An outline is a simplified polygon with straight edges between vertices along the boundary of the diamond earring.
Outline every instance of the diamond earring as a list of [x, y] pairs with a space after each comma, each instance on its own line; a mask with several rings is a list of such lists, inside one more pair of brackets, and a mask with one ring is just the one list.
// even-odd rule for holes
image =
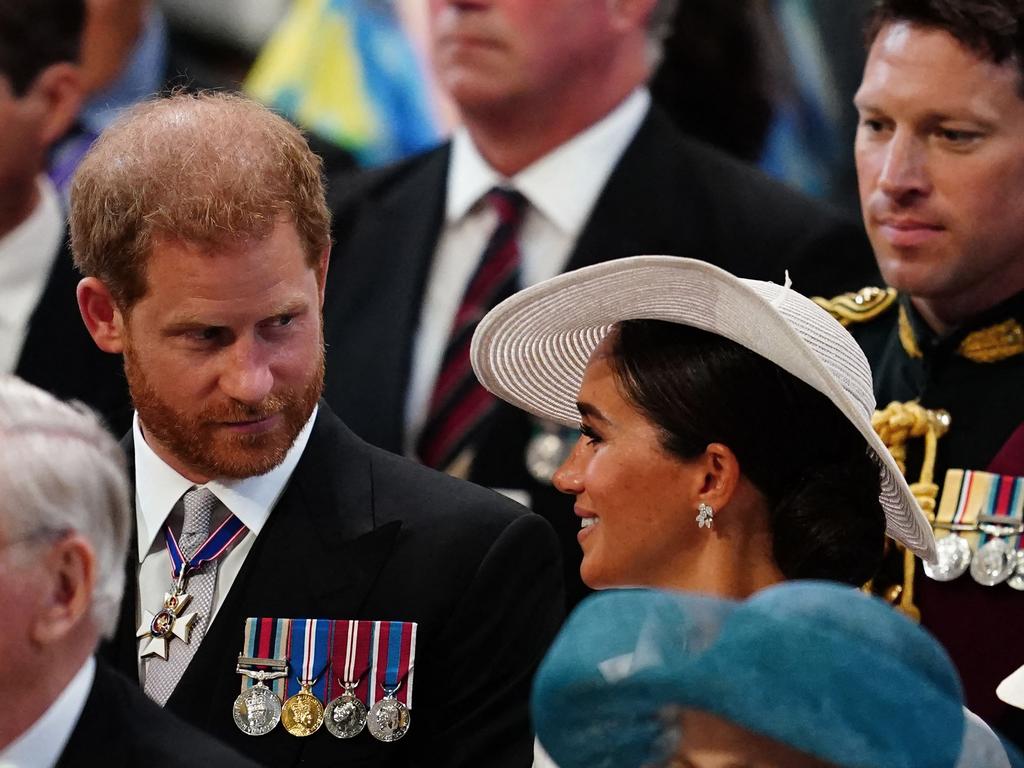
[[698, 505], [698, 516], [695, 518], [699, 528], [706, 527], [710, 529], [712, 526], [714, 515], [714, 511], [711, 506], [703, 502]]

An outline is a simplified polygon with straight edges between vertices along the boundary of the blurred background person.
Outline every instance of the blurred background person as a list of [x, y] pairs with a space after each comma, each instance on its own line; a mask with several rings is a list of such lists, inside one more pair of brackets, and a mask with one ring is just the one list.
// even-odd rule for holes
[[0, 764], [20, 768], [42, 768], [102, 765], [128, 768], [151, 763], [182, 768], [199, 762], [232, 768], [256, 766], [151, 703], [137, 687], [92, 656], [99, 641], [113, 634], [125, 579], [124, 558], [127, 552], [131, 519], [124, 454], [97, 418], [85, 408], [62, 403], [16, 377], [0, 374], [0, 609], [5, 619], [0, 623]]
[[437, 77], [459, 107], [462, 121], [451, 142], [400, 164], [336, 183], [332, 196], [335, 242], [327, 291], [327, 400], [365, 440], [514, 496], [551, 521], [562, 537], [571, 603], [585, 591], [578, 577], [577, 527], [568, 504], [549, 484], [557, 460], [532, 461], [538, 440], [566, 444], [559, 430], [498, 404], [475, 384], [468, 363], [468, 341], [479, 316], [509, 292], [572, 268], [641, 252], [693, 255], [750, 276], [781, 279], [786, 267], [806, 291], [819, 283], [847, 282], [857, 288], [873, 272], [858, 225], [720, 152], [685, 138], [651, 99], [646, 84], [656, 65], [676, 5], [669, 0], [624, 4], [493, 0], [469, 3], [435, 1], [431, 6], [433, 58]]
[[80, 320], [74, 290], [81, 275], [74, 268], [67, 242], [64, 215], [54, 185], [46, 175], [48, 150], [74, 124], [85, 90], [79, 56], [84, 14], [82, 0], [0, 0], [0, 373], [14, 373], [60, 397], [80, 399], [100, 411], [116, 430], [127, 426], [130, 412], [127, 388], [117, 359], [97, 351]]

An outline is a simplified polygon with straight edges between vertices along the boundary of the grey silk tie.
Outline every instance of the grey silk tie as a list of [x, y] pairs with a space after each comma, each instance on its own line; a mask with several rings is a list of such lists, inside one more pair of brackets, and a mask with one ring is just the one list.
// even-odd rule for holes
[[[188, 645], [175, 639], [170, 643], [167, 660], [154, 656], [149, 659], [146, 666], [145, 693], [162, 706], [166, 703], [195, 653], [209, 625], [209, 619], [212, 609], [218, 561], [214, 560], [206, 563], [188, 575], [184, 591], [192, 598], [186, 612], [198, 612], [198, 618], [192, 628]], [[206, 488], [194, 487], [183, 495], [184, 519], [178, 545], [184, 557], [189, 560], [209, 536], [213, 512], [219, 502], [213, 493]]]

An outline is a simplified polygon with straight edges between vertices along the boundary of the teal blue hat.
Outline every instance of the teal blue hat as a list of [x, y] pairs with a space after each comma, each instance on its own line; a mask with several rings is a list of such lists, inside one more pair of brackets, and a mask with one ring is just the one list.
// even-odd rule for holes
[[[959, 680], [947, 655], [929, 634], [878, 599], [838, 584], [805, 581], [787, 583], [764, 590], [744, 602], [655, 590], [615, 590], [591, 596], [574, 611], [540, 667], [535, 681], [532, 709], [538, 739], [560, 768], [627, 768], [656, 764], [671, 753], [678, 738], [678, 711], [685, 708], [707, 712], [825, 761], [852, 768], [944, 768], [1003, 765], [1007, 762], [963, 761], [966, 722]], [[995, 736], [966, 739], [974, 750], [1002, 750]]]

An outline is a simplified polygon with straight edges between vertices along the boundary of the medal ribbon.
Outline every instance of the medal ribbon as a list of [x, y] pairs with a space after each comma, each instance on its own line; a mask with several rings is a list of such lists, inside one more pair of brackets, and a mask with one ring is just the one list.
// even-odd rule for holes
[[376, 628], [371, 677], [374, 683], [369, 692], [370, 699], [369, 706], [381, 699], [390, 691], [394, 691], [394, 697], [412, 710], [413, 671], [415, 659], [415, 649], [417, 626], [415, 622], [379, 621]]
[[[936, 521], [957, 524], [972, 525], [976, 523], [983, 503], [989, 492], [992, 475], [988, 473], [957, 469], [949, 469], [946, 474]], [[978, 532], [959, 532], [961, 536], [967, 541], [973, 551], [977, 550]], [[935, 533], [937, 539], [955, 533], [936, 528]]]
[[301, 689], [299, 681], [311, 683], [315, 680], [310, 692], [324, 703], [325, 699], [326, 680], [324, 673], [330, 660], [329, 656], [331, 621], [326, 619], [292, 619], [291, 624], [290, 649], [289, 654], [290, 669], [287, 690], [289, 696], [299, 693]]
[[368, 691], [370, 683], [367, 673], [371, 664], [376, 626], [374, 621], [338, 620], [333, 622], [331, 645], [331, 663], [332, 671], [328, 685], [328, 701], [342, 694], [346, 688], [338, 683], [339, 678], [344, 683], [359, 683], [352, 690], [353, 694], [365, 704], [368, 700]]
[[[254, 618], [250, 617], [246, 621], [244, 640], [243, 655], [255, 658], [270, 658], [288, 660], [291, 619]], [[284, 677], [265, 681], [265, 685], [271, 689], [283, 701], [286, 696], [287, 679], [292, 673], [290, 668], [289, 674]], [[256, 685], [257, 681], [247, 676], [242, 676], [242, 693]]]
[[[977, 475], [986, 475], [991, 478], [988, 496], [980, 514], [985, 514], [1009, 518], [1008, 522], [1014, 520], [1021, 521], [1024, 510], [1024, 477], [1018, 477], [978, 472]], [[1016, 535], [999, 537], [1004, 539], [1015, 549], [1020, 548], [1022, 536]], [[998, 538], [988, 533], [983, 533], [980, 542], [983, 545], [993, 538]]]
[[170, 526], [165, 527], [165, 541], [171, 561], [171, 575], [174, 580], [178, 579], [183, 567], [185, 571], [185, 576], [198, 569], [203, 563], [218, 559], [242, 533], [248, 530], [241, 520], [231, 514], [207, 539], [204, 543], [195, 553], [191, 559], [186, 561]]

